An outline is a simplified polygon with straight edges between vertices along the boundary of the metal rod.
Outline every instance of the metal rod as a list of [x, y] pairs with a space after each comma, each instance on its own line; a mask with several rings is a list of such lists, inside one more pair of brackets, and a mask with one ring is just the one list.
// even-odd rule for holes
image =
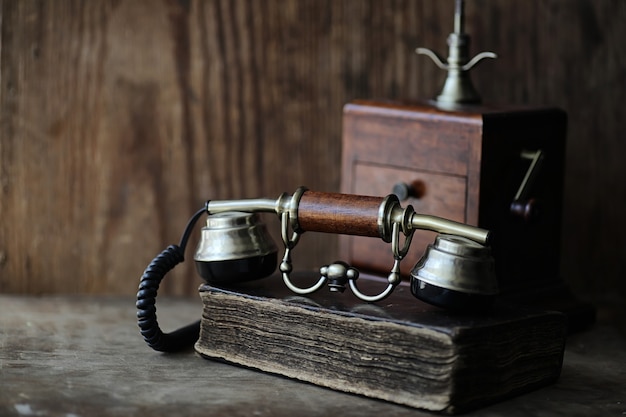
[[464, 0], [456, 0], [455, 8], [454, 21], [454, 32], [458, 34], [464, 33]]
[[240, 200], [221, 200], [209, 201], [207, 204], [207, 210], [208, 214], [212, 214], [235, 211], [244, 212], [271, 212], [278, 213], [279, 200], [269, 199], [242, 199]]
[[444, 234], [451, 234], [461, 236], [472, 240], [481, 244], [486, 244], [489, 239], [489, 231], [479, 228], [461, 223], [441, 218], [435, 216], [425, 215], [415, 213], [411, 219], [411, 226], [415, 229], [420, 229], [433, 231]]

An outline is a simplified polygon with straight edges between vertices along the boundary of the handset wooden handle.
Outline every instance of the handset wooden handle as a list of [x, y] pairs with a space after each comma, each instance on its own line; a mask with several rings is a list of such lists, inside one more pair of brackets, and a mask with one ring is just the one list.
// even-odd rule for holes
[[298, 226], [304, 231], [313, 231], [317, 232], [374, 237], [381, 237], [378, 221], [380, 211], [384, 198], [366, 196], [310, 191], [304, 191], [298, 206]]

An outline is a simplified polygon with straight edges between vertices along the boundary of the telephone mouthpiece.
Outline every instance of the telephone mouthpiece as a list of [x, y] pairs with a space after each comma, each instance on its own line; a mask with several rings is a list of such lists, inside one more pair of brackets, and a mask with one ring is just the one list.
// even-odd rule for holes
[[411, 291], [418, 299], [437, 306], [458, 311], [477, 311], [489, 309], [498, 291], [498, 287], [495, 272], [495, 265], [490, 248], [467, 238], [453, 235], [439, 235], [433, 244], [429, 245], [420, 261], [416, 264], [411, 273]]

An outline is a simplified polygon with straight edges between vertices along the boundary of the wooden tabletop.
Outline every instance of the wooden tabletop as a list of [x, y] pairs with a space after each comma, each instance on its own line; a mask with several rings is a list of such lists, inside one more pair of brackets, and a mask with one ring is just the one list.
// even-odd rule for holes
[[[178, 354], [163, 354], [152, 351], [143, 342], [136, 325], [134, 301], [131, 297], [36, 297], [0, 295], [0, 416], [34, 415], [71, 417], [84, 416], [191, 416], [200, 415], [293, 416], [335, 415], [348, 416], [378, 415], [393, 416], [428, 416], [432, 414], [384, 402], [338, 392], [268, 374], [203, 359], [191, 351]], [[610, 324], [600, 321], [590, 330], [569, 336], [561, 378], [557, 384], [463, 415], [470, 416], [601, 416], [626, 414], [626, 336]], [[157, 305], [160, 324], [167, 331], [200, 318], [201, 306], [199, 300], [160, 298]]]

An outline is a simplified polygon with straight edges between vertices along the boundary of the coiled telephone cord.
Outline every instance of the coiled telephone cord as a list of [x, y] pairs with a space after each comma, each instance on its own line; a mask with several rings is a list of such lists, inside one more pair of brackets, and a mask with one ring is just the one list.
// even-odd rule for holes
[[159, 286], [164, 276], [178, 264], [183, 262], [185, 249], [194, 226], [199, 219], [206, 211], [206, 207], [194, 214], [189, 221], [181, 238], [179, 245], [170, 245], [156, 257], [152, 261], [145, 270], [141, 278], [136, 302], [138, 325], [142, 335], [147, 344], [156, 351], [165, 352], [174, 352], [189, 348], [197, 341], [200, 329], [200, 320], [170, 333], [164, 333], [159, 326], [156, 313], [156, 299]]

